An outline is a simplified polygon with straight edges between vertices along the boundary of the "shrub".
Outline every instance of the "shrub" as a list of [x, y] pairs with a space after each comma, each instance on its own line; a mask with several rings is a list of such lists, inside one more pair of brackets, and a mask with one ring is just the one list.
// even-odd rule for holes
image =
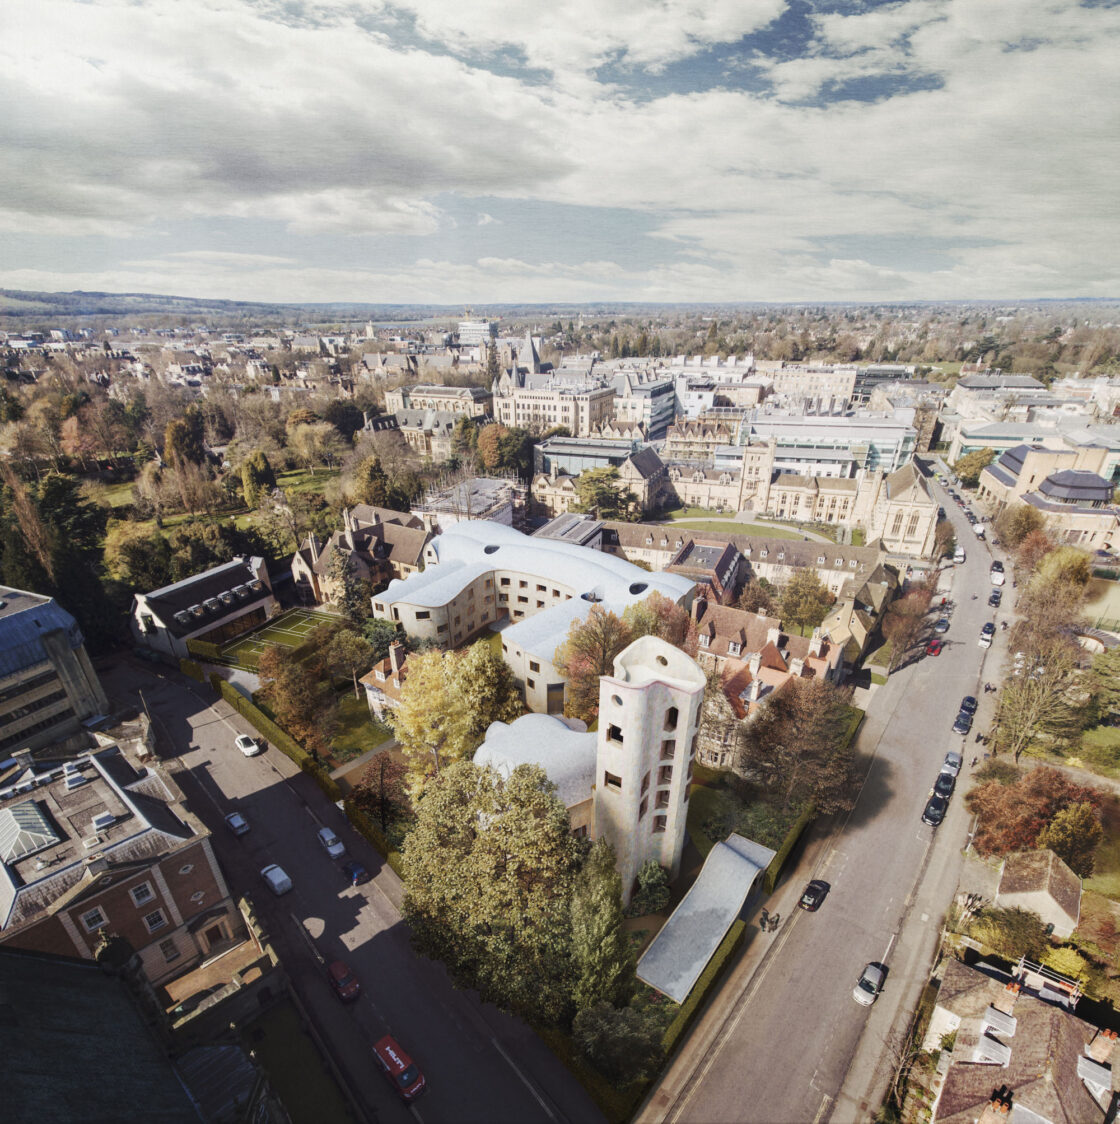
[[642, 865], [637, 874], [638, 889], [626, 911], [627, 916], [635, 917], [657, 912], [664, 908], [669, 900], [670, 892], [667, 874], [654, 859], [650, 859]]
[[969, 936], [1011, 960], [1017, 960], [1024, 955], [1036, 961], [1049, 944], [1045, 927], [1038, 914], [1018, 908], [994, 908], [984, 910], [975, 918], [969, 928]]
[[573, 1039], [587, 1057], [603, 1075], [616, 1082], [628, 1082], [646, 1079], [656, 1071], [662, 1055], [661, 1032], [656, 1020], [632, 1007], [616, 1008], [607, 1002], [601, 1001], [578, 1012], [573, 1023]]

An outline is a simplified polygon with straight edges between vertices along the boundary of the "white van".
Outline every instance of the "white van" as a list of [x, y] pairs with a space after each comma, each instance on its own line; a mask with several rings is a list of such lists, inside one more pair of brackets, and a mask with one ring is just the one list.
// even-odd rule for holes
[[964, 549], [959, 544], [955, 551], [953, 560], [955, 564], [959, 565], [964, 563], [966, 559], [966, 555]]

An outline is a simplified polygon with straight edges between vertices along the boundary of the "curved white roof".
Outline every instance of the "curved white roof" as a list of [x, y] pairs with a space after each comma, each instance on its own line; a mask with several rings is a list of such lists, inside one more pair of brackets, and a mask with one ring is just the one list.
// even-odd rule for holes
[[493, 767], [506, 778], [521, 764], [539, 764], [557, 787], [559, 797], [568, 809], [591, 797], [596, 764], [596, 733], [574, 731], [555, 716], [532, 713], [519, 717], [512, 723], [494, 722], [488, 728], [485, 739], [473, 758], [475, 765]]

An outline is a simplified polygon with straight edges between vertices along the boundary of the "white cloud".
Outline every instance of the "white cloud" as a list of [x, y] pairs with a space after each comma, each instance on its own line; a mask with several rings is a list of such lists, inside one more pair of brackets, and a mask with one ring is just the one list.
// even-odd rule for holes
[[485, 212], [478, 213], [476, 225], [483, 226], [494, 224], [500, 224], [501, 220], [496, 219], [495, 217]]

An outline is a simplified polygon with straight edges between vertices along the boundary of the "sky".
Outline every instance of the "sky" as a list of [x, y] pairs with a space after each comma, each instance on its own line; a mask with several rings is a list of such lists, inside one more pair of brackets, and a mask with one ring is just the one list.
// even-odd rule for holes
[[487, 302], [779, 302], [1120, 297], [1120, 1], [1058, 0], [292, 0], [1, 0], [0, 5], [0, 287], [52, 291], [81, 289], [258, 301], [432, 303], [484, 308]]

